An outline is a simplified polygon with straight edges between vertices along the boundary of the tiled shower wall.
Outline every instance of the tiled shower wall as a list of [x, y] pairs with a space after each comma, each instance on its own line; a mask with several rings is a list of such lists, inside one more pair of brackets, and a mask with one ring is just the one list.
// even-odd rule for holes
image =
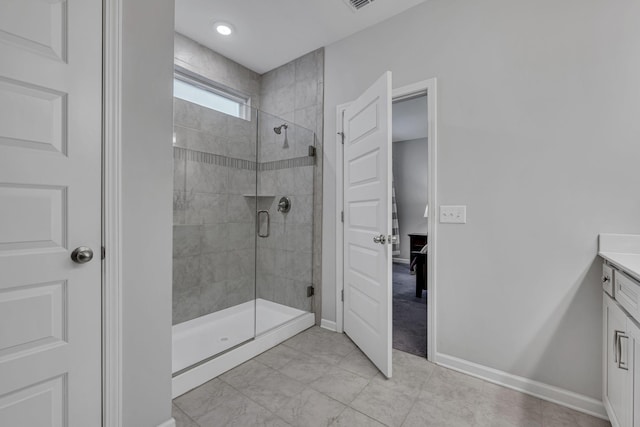
[[[313, 176], [313, 186], [298, 196], [312, 198], [312, 219], [303, 226], [312, 228], [312, 235], [307, 235], [307, 243], [312, 238], [312, 280], [314, 287], [313, 310], [316, 315], [316, 322], [320, 324], [321, 308], [321, 262], [322, 186], [324, 70], [324, 49], [321, 48], [262, 75], [260, 94], [262, 110], [315, 132], [316, 166], [281, 173], [279, 180], [284, 186], [280, 191], [287, 191], [286, 182], [294, 181], [297, 175], [304, 174]], [[281, 157], [304, 155], [308, 141], [300, 140], [295, 148], [301, 151], [293, 153], [277, 149], [278, 145], [270, 142], [268, 127], [261, 143], [259, 156], [266, 161]], [[277, 248], [280, 258], [285, 257], [287, 252], [293, 252], [306, 247], [304, 242], [290, 240], [289, 244]], [[281, 270], [280, 265], [274, 263], [275, 267], [263, 267], [258, 263], [258, 274], [278, 274]], [[278, 286], [277, 282], [271, 282], [271, 286]], [[292, 190], [300, 192], [300, 188]], [[264, 128], [260, 126], [261, 133]], [[270, 291], [266, 288], [265, 293]]]
[[174, 153], [174, 271], [173, 323], [179, 323], [254, 299], [255, 198], [245, 196], [255, 193], [256, 165], [255, 160], [256, 121], [246, 121], [175, 98], [174, 103], [175, 140]]
[[[174, 324], [207, 314], [254, 298], [255, 199], [241, 195], [254, 192], [256, 167], [262, 192], [273, 186], [274, 198], [258, 198], [259, 208], [269, 208], [272, 220], [272, 239], [258, 239], [257, 290], [259, 297], [306, 310], [313, 309], [319, 317], [320, 250], [322, 147], [322, 118], [324, 50], [315, 51], [262, 76], [177, 33], [175, 39], [175, 64], [250, 96], [254, 107], [263, 104], [263, 109], [308, 128], [316, 133], [315, 142], [313, 133], [292, 125], [287, 132], [289, 147], [284, 151], [272, 129], [283, 121], [261, 113], [262, 148], [256, 165], [255, 140], [255, 113], [250, 123], [179, 100], [175, 100], [176, 146], [175, 152], [176, 172], [174, 266]], [[277, 211], [277, 201], [281, 195], [289, 195], [293, 203], [293, 210], [284, 216]], [[306, 286], [312, 282], [315, 286], [316, 298], [306, 298]], [[318, 150], [315, 159], [305, 158], [314, 142]], [[296, 159], [286, 162], [277, 162], [285, 159]]]
[[[254, 299], [255, 295], [255, 200], [242, 195], [255, 193], [256, 165], [256, 115], [252, 114], [252, 122], [240, 119], [181, 100], [174, 99], [174, 123], [176, 141], [174, 151], [174, 236], [173, 287], [173, 324], [179, 323]], [[174, 60], [176, 65], [250, 96], [254, 107], [260, 102], [260, 75], [220, 55], [176, 32], [174, 40]]]

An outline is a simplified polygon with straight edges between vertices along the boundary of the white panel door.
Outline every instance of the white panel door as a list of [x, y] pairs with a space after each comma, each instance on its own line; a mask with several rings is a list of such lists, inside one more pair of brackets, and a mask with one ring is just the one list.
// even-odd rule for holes
[[390, 242], [391, 228], [391, 98], [391, 73], [387, 72], [345, 110], [343, 123], [344, 139], [344, 331], [361, 349], [386, 377], [391, 377], [392, 319], [391, 250]]
[[[85, 427], [101, 425], [101, 143], [102, 2], [98, 0], [0, 0], [0, 426], [41, 427]], [[73, 262], [69, 255], [79, 246], [91, 247], [95, 253], [93, 260], [82, 264]]]

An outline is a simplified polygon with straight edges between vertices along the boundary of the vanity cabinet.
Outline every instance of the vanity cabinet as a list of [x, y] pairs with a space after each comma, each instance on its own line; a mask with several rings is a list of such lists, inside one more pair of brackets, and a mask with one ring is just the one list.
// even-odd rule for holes
[[605, 290], [603, 298], [603, 401], [613, 427], [640, 427], [640, 326], [635, 316], [637, 312], [637, 306], [634, 296], [640, 293], [640, 284], [620, 271], [607, 265], [603, 271], [603, 285], [607, 276], [614, 285], [614, 299]]
[[603, 380], [603, 399], [611, 422], [614, 427], [631, 427], [632, 403], [633, 405], [632, 372], [629, 367], [633, 365], [629, 360], [629, 345], [630, 335], [628, 331], [628, 317], [621, 307], [605, 293], [603, 299], [603, 322], [604, 326], [603, 335], [604, 346], [603, 361], [604, 376]]
[[632, 321], [627, 330], [630, 336], [629, 345], [629, 355], [632, 366], [629, 376], [633, 389], [633, 398], [631, 419], [632, 419], [631, 426], [640, 426], [640, 328], [637, 323]]

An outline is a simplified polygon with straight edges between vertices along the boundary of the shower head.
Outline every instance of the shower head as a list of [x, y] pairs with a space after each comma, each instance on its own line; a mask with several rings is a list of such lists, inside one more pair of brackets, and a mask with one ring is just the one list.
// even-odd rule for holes
[[281, 133], [282, 128], [286, 129], [285, 130], [289, 127], [288, 126], [287, 124], [283, 124], [277, 127], [273, 127], [275, 128], [273, 129], [276, 134], [280, 135]]

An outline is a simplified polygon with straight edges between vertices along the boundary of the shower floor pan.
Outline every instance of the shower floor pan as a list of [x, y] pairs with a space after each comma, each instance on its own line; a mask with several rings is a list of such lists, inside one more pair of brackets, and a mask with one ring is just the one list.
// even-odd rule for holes
[[[313, 326], [315, 319], [312, 313], [307, 312], [262, 299], [257, 299], [204, 316], [172, 326], [172, 370], [174, 374], [211, 357], [246, 342], [245, 344], [183, 372], [173, 378], [173, 397], [178, 396], [263, 352], [307, 328]], [[254, 327], [256, 339], [251, 340], [254, 336]]]

